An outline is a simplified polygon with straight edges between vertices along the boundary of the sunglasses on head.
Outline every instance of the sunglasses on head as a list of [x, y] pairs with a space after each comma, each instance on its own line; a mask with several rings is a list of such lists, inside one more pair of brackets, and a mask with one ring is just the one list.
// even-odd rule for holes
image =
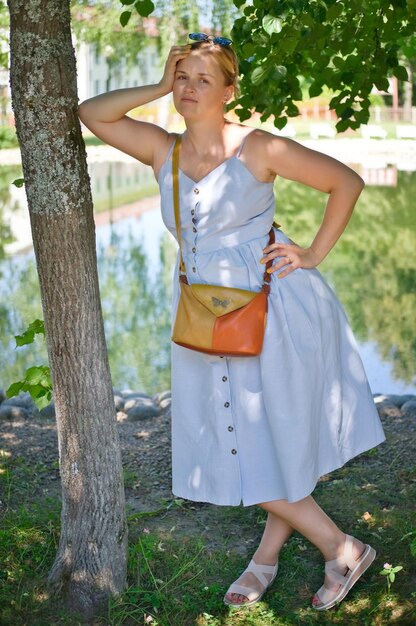
[[221, 46], [228, 46], [234, 43], [230, 39], [222, 37], [217, 37], [203, 33], [189, 33], [189, 38], [194, 41], [208, 41]]

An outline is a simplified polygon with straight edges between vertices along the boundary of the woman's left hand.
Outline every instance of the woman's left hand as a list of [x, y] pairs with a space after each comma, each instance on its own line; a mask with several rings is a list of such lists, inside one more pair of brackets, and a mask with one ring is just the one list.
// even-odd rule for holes
[[271, 260], [279, 259], [267, 272], [273, 273], [284, 268], [278, 275], [278, 278], [283, 278], [295, 270], [299, 268], [311, 269], [317, 266], [321, 260], [312, 248], [304, 248], [292, 243], [274, 243], [263, 249], [264, 257], [259, 261], [264, 264]]

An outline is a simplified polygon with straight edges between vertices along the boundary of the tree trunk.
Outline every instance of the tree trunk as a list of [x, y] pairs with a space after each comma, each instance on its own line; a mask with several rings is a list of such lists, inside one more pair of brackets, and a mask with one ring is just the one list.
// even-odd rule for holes
[[53, 590], [62, 592], [71, 608], [89, 618], [106, 606], [108, 597], [122, 592], [126, 581], [127, 538], [121, 458], [99, 296], [93, 211], [84, 145], [78, 120], [75, 57], [71, 41], [69, 0], [9, 0], [11, 20], [11, 75], [12, 99], [19, 141], [41, 291], [49, 358], [52, 373], [57, 420], [62, 496], [62, 528], [57, 556], [49, 576], [49, 584]]

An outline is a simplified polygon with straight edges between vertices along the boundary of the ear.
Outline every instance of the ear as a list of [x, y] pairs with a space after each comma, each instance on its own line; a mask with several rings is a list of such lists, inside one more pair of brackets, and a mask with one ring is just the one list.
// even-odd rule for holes
[[224, 94], [223, 102], [224, 100], [224, 103], [226, 103], [230, 100], [232, 96], [232, 92], [228, 91]]

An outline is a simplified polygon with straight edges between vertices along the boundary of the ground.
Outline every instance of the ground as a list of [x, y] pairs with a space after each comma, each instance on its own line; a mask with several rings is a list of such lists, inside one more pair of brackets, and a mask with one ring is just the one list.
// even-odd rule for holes
[[[162, 579], [168, 567], [170, 577], [176, 560], [182, 558], [182, 550], [188, 549], [188, 563], [195, 563], [189, 555], [204, 550], [204, 558], [195, 589], [186, 592], [191, 608], [182, 603], [183, 616], [178, 623], [171, 615], [179, 610], [174, 606], [158, 624], [180, 626], [195, 624], [203, 626], [237, 624], [344, 624], [342, 616], [310, 615], [309, 599], [322, 582], [323, 564], [318, 551], [299, 535], [292, 537], [282, 558], [280, 580], [275, 592], [267, 594], [269, 621], [255, 621], [256, 609], [252, 610], [252, 621], [244, 621], [237, 612], [231, 617], [224, 616], [221, 601], [223, 593], [250, 557], [261, 535], [265, 515], [256, 507], [221, 507], [182, 501], [173, 497], [170, 490], [170, 417], [168, 409], [162, 416], [134, 422], [123, 419], [118, 422], [123, 461], [131, 547], [139, 553], [130, 569], [130, 579], [140, 554], [150, 554], [148, 561]], [[368, 606], [362, 608], [363, 592], [358, 590], [351, 593], [358, 619], [359, 624], [416, 624], [414, 608], [415, 570], [410, 546], [415, 537], [415, 522], [410, 505], [415, 492], [416, 420], [387, 402], [378, 406], [388, 440], [374, 450], [361, 455], [339, 470], [321, 479], [315, 493], [318, 502], [344, 530], [374, 545], [378, 553], [377, 561], [365, 579], [369, 596], [365, 596]], [[24, 421], [3, 421], [0, 425], [0, 445], [5, 463], [14, 477], [3, 495], [3, 512], [7, 514], [21, 503], [30, 512], [32, 504], [46, 502], [59, 506], [60, 492], [56, 428], [54, 419], [38, 418]], [[385, 562], [404, 565], [391, 589], [397, 594], [387, 595], [384, 579], [379, 574]], [[201, 597], [201, 583], [210, 597], [201, 610], [196, 606]], [[141, 623], [118, 617], [100, 624], [120, 624]], [[39, 624], [24, 619], [12, 623]], [[157, 594], [151, 596], [149, 607], [156, 602]]]

